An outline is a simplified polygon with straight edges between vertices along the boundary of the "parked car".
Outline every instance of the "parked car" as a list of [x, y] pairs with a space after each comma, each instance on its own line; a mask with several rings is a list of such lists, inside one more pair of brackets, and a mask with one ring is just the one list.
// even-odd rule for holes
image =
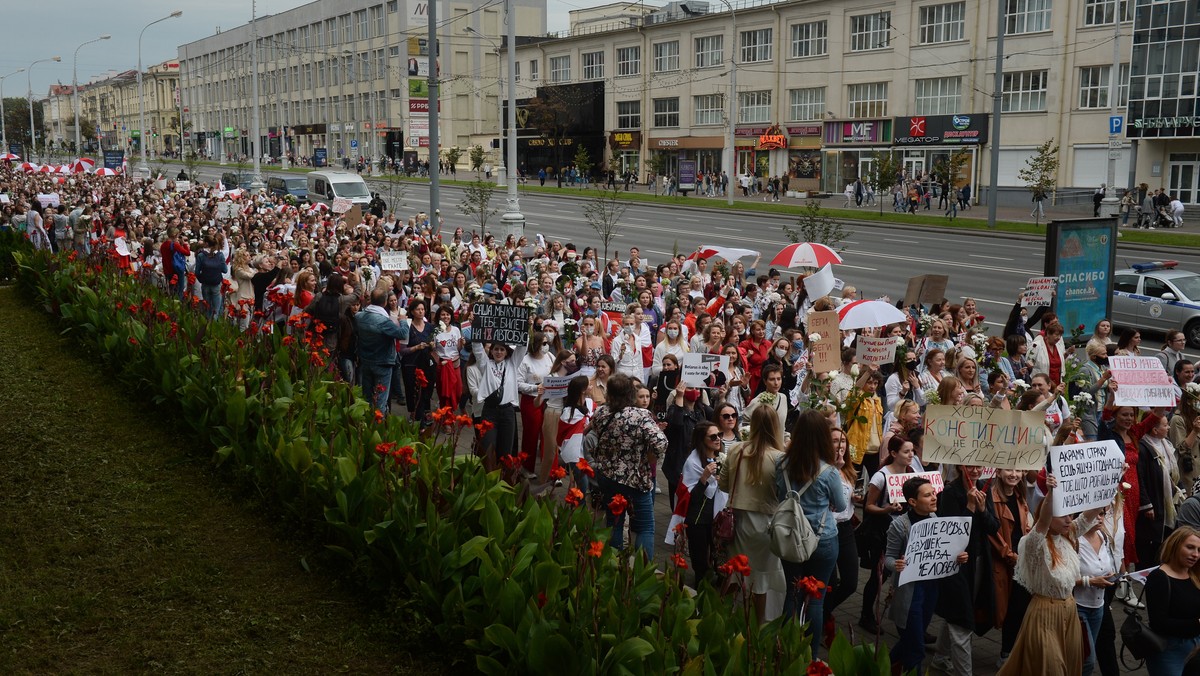
[[225, 190], [232, 190], [237, 188], [241, 188], [245, 190], [250, 190], [253, 179], [252, 175], [248, 173], [223, 172], [220, 179], [222, 185]]
[[1184, 331], [1189, 348], [1200, 349], [1200, 274], [1177, 269], [1177, 261], [1136, 263], [1130, 268], [1116, 271], [1114, 275], [1112, 314], [1113, 323], [1117, 325], [1161, 332], [1176, 329]]
[[307, 179], [303, 176], [273, 176], [267, 179], [267, 188], [270, 195], [277, 196], [291, 195], [299, 201], [305, 201], [307, 197]]

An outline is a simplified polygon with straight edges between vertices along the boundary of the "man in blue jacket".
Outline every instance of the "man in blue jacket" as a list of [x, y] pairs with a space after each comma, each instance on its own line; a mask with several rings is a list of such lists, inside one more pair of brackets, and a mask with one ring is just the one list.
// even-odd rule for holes
[[392, 320], [385, 308], [390, 292], [386, 289], [375, 289], [371, 294], [371, 303], [354, 316], [358, 337], [358, 349], [361, 377], [360, 382], [363, 393], [372, 403], [375, 409], [385, 415], [389, 413], [389, 395], [396, 358], [396, 340], [408, 341], [408, 321], [403, 319], [398, 323]]

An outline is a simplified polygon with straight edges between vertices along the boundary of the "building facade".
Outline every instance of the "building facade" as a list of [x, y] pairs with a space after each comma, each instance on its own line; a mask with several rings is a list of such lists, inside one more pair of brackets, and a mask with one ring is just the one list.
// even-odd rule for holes
[[[250, 69], [252, 44], [256, 45], [259, 78], [260, 146], [264, 155], [277, 157], [282, 153], [316, 163], [336, 164], [345, 159], [392, 157], [421, 158], [428, 156], [429, 122], [428, 6], [425, 0], [324, 0], [256, 20], [253, 30], [249, 23], [179, 47], [178, 54], [183, 65], [183, 112], [195, 147], [209, 157], [249, 156], [253, 93]], [[505, 71], [499, 56], [505, 27], [502, 4], [472, 0], [439, 2], [437, 74], [440, 146], [466, 148], [478, 144], [490, 149], [498, 133], [498, 113]], [[512, 0], [518, 34], [545, 34], [546, 0]]]
[[[81, 117], [95, 125], [95, 137], [81, 139], [88, 148], [98, 145], [103, 149], [122, 149], [132, 153], [139, 153], [143, 138], [147, 139], [148, 156], [157, 156], [165, 152], [174, 153], [180, 149], [178, 90], [180, 64], [175, 59], [150, 66], [143, 75], [142, 88], [144, 92], [143, 102], [147, 131], [142, 133], [136, 69], [108, 74], [89, 83], [80, 85], [79, 98]], [[68, 147], [74, 142], [74, 129], [70, 124], [50, 129], [51, 138], [61, 131], [63, 140]], [[66, 94], [56, 106], [66, 114], [64, 120], [70, 120], [73, 103], [70, 96]]]
[[[735, 16], [720, 2], [672, 3], [635, 21], [629, 18], [516, 45], [523, 73], [518, 92], [527, 102], [549, 87], [589, 82], [602, 84], [603, 112], [590, 130], [608, 137], [608, 156], [644, 179], [654, 165], [674, 173], [680, 159], [695, 160], [698, 171], [720, 173], [733, 151], [739, 172], [789, 176], [791, 189], [840, 192], [880, 150], [895, 152], [911, 172], [929, 171], [953, 153], [966, 152], [969, 159], [961, 177], [975, 186], [986, 184], [989, 173], [998, 1], [882, 3], [872, 0], [737, 3]], [[1090, 192], [1106, 180], [1111, 96], [1118, 97], [1120, 115], [1125, 112], [1132, 25], [1132, 9], [1122, 1], [1123, 21], [1114, 27], [1117, 0], [1005, 0], [1005, 36], [999, 184], [1002, 200], [1029, 200], [1017, 174], [1038, 145], [1051, 137], [1061, 145], [1058, 183], [1062, 194]], [[1130, 162], [1127, 142], [1117, 146], [1119, 184], [1124, 184]], [[732, 66], [736, 67], [736, 112], [731, 123], [728, 98]], [[1119, 78], [1112, 78], [1115, 40]], [[728, 147], [728, 125], [734, 125], [733, 149]]]
[[1137, 0], [1135, 12], [1128, 115], [1125, 120], [1125, 134], [1134, 140], [1138, 181], [1147, 183], [1149, 189], [1164, 188], [1186, 204], [1200, 203], [1200, 106], [1198, 100], [1197, 80], [1200, 76], [1200, 13], [1195, 0]]

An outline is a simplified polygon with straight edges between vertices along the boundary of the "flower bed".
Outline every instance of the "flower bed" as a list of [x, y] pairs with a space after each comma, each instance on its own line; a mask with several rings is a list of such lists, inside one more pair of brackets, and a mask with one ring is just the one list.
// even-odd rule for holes
[[[345, 557], [354, 576], [380, 593], [399, 593], [417, 601], [439, 637], [449, 645], [465, 644], [473, 653], [476, 668], [488, 674], [591, 673], [830, 673], [824, 663], [814, 661], [799, 624], [778, 620], [759, 626], [746, 605], [732, 603], [705, 585], [697, 595], [684, 590], [680, 568], [659, 572], [641, 558], [603, 546], [607, 538], [587, 509], [531, 497], [484, 469], [475, 456], [454, 457], [456, 435], [472, 433], [469, 422], [450, 412], [439, 416], [435, 436], [421, 437], [412, 422], [394, 417], [379, 420], [359, 391], [329, 377], [326, 349], [307, 338], [291, 338], [263, 327], [243, 334], [228, 322], [207, 322], [199, 312], [95, 258], [87, 260], [25, 252], [16, 254], [19, 288], [61, 321], [66, 335], [96, 351], [116, 377], [182, 414], [194, 434], [214, 445], [214, 460], [269, 494], [301, 525], [317, 523], [327, 528], [328, 547]], [[886, 653], [837, 639], [830, 661], [835, 673], [888, 673]]]

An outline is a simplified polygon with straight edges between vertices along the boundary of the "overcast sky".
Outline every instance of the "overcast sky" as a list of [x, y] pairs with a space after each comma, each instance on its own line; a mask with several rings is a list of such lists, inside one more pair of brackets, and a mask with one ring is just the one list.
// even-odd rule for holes
[[[143, 67], [177, 57], [177, 46], [214, 34], [218, 26], [225, 30], [250, 22], [250, 0], [3, 0], [4, 36], [0, 48], [0, 77], [27, 67], [35, 60], [62, 56], [62, 63], [40, 63], [31, 70], [4, 80], [4, 96], [25, 96], [30, 78], [36, 96], [45, 96], [49, 86], [56, 83], [71, 85], [75, 50], [83, 43], [105, 34], [113, 36], [109, 40], [87, 45], [78, 51], [78, 78], [81, 83], [110, 70], [122, 71], [136, 68], [138, 59], [138, 34], [146, 24], [179, 9], [183, 11], [182, 17], [165, 21], [146, 30], [142, 43]], [[567, 29], [569, 9], [605, 4], [605, 0], [547, 0], [549, 31]], [[257, 0], [258, 15], [274, 14], [306, 4], [308, 0]]]

